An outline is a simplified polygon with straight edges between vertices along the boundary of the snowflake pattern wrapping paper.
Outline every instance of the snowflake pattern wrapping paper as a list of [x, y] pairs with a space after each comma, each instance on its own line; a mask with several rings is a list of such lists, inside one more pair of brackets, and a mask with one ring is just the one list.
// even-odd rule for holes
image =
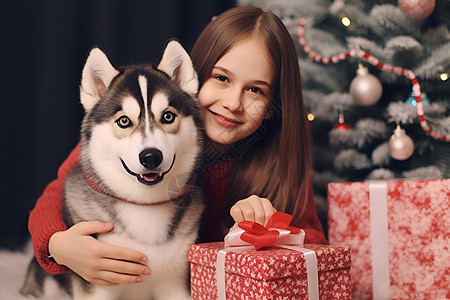
[[[225, 286], [227, 300], [240, 299], [288, 300], [308, 298], [308, 288], [306, 262], [303, 253], [297, 251], [279, 248], [266, 248], [258, 250], [247, 250], [243, 252], [227, 251], [225, 258]], [[319, 282], [319, 299], [350, 299], [351, 293], [351, 283], [350, 270], [351, 260], [349, 247], [341, 247], [326, 245], [306, 244], [302, 247], [316, 251]], [[194, 300], [201, 299], [209, 300], [218, 299], [216, 281], [216, 261], [218, 251], [224, 248], [223, 242], [190, 245], [188, 259], [191, 265], [191, 295]]]
[[[450, 299], [450, 254], [449, 250], [450, 224], [449, 208], [450, 198], [450, 179], [431, 180], [383, 181], [385, 187], [384, 198], [387, 213], [386, 236], [387, 269], [385, 273], [390, 275], [387, 277], [389, 298], [412, 299]], [[374, 254], [371, 237], [378, 233], [371, 233], [371, 219], [375, 214], [371, 209], [370, 189], [372, 182], [355, 182], [351, 183], [328, 183], [328, 214], [329, 242], [352, 247], [352, 267], [353, 299], [372, 299], [374, 292], [372, 286], [373, 275], [372, 260]], [[382, 228], [383, 224], [376, 219], [374, 225]], [[372, 197], [372, 202], [380, 200]]]

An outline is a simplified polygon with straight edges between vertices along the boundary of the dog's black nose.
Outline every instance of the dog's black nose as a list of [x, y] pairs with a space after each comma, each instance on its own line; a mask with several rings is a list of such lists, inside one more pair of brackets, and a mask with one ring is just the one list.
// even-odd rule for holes
[[150, 148], [143, 150], [139, 155], [139, 159], [141, 164], [146, 168], [150, 170], [157, 168], [161, 163], [163, 158], [163, 155], [161, 151], [155, 148]]

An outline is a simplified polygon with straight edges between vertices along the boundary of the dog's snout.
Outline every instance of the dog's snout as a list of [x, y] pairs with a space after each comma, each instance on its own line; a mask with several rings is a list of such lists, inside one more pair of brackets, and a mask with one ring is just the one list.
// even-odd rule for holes
[[143, 150], [139, 155], [139, 159], [141, 164], [147, 169], [151, 170], [156, 168], [161, 164], [163, 157], [163, 155], [161, 151], [155, 148], [150, 148]]

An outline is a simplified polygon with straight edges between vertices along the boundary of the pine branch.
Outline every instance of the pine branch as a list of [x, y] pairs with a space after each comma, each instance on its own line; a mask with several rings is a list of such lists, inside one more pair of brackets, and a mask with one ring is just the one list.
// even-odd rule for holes
[[395, 173], [388, 169], [380, 168], [381, 169], [376, 169], [371, 172], [368, 176], [368, 179], [371, 180], [388, 180], [396, 178]]
[[388, 136], [387, 132], [387, 128], [385, 122], [377, 120], [371, 119], [360, 119], [356, 124], [355, 129], [351, 130], [343, 130], [335, 129], [331, 130], [329, 138], [330, 140], [330, 145], [341, 147], [352, 148], [356, 148], [360, 150], [364, 149], [370, 146], [371, 144], [380, 140], [385, 140]]
[[349, 150], [344, 150], [339, 153], [334, 161], [334, 165], [335, 169], [344, 173], [349, 172], [352, 170], [362, 170], [369, 169], [372, 165], [370, 161], [365, 154], [360, 153], [353, 149], [347, 149]]
[[369, 19], [373, 25], [372, 30], [377, 34], [379, 38], [385, 39], [391, 36], [403, 35], [414, 36], [418, 36], [421, 30], [420, 27], [420, 22], [418, 22], [405, 16], [405, 14], [400, 10], [398, 6], [387, 4], [381, 5], [375, 5], [370, 12]]
[[438, 76], [445, 71], [450, 70], [450, 41], [430, 51], [430, 52], [427, 58], [424, 59], [418, 67], [414, 69], [414, 72], [424, 80], [431, 79], [437, 79]]
[[391, 157], [389, 153], [389, 147], [388, 142], [384, 142], [376, 147], [372, 153], [372, 157], [371, 157], [373, 165], [378, 166], [385, 167], [389, 166], [391, 159]]
[[443, 178], [443, 176], [442, 171], [438, 168], [434, 166], [429, 166], [425, 167], [417, 168], [415, 169], [402, 172], [402, 177], [410, 179], [420, 180], [421, 179], [438, 179]]

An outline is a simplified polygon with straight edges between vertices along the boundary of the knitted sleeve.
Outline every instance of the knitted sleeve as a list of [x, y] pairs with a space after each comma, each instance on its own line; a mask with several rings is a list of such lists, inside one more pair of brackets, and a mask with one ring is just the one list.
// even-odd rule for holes
[[35, 257], [43, 269], [52, 274], [62, 274], [69, 270], [67, 267], [60, 265], [48, 258], [49, 253], [48, 248], [48, 244], [51, 236], [56, 232], [66, 230], [67, 226], [64, 222], [62, 212], [63, 188], [63, 183], [70, 172], [77, 164], [79, 160], [80, 145], [78, 144], [72, 151], [66, 160], [62, 164], [58, 170], [58, 177], [50, 183], [45, 189], [43, 193], [38, 199], [29, 217], [28, 227], [32, 240]]
[[[301, 222], [294, 225], [299, 227], [305, 231], [305, 243], [316, 244], [328, 244], [328, 243], [323, 232], [323, 229], [317, 214], [316, 206], [314, 202], [314, 198], [311, 192], [311, 194], [309, 198], [307, 207]], [[312, 186], [310, 190], [312, 191]]]

